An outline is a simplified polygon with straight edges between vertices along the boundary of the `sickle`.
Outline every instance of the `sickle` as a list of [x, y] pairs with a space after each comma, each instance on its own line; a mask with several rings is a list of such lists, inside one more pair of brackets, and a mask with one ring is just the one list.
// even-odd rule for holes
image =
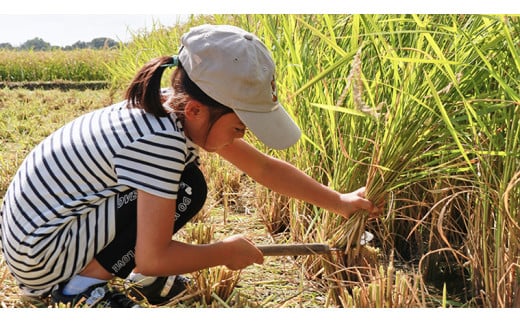
[[[263, 245], [257, 245], [257, 248], [261, 250], [264, 256], [288, 256], [307, 255], [324, 254], [328, 254], [334, 251], [343, 251], [338, 248], [332, 248], [326, 244], [314, 243], [299, 243], [297, 244], [285, 244]], [[365, 231], [360, 242], [361, 246], [372, 240], [374, 236], [369, 231]]]

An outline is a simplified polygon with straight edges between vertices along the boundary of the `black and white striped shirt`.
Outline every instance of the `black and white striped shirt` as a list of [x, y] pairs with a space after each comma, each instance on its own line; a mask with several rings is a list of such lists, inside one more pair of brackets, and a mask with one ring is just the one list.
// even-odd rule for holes
[[125, 101], [105, 108], [91, 112], [68, 123], [45, 139], [30, 152], [15, 175], [6, 193], [0, 213], [0, 241], [6, 262], [26, 293], [34, 295], [44, 294], [59, 281], [75, 274], [91, 260], [95, 254], [110, 242], [115, 233], [114, 213], [117, 194], [133, 187], [168, 199], [176, 199], [181, 174], [186, 164], [193, 161], [198, 164], [198, 148], [185, 137], [180, 123], [173, 114], [167, 117], [156, 117], [140, 109], [127, 109]]

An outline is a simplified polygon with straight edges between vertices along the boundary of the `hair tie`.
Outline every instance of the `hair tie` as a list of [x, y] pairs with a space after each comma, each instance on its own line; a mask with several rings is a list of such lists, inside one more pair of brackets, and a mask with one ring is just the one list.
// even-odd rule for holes
[[161, 67], [166, 68], [177, 67], [179, 62], [178, 56], [177, 55], [173, 55], [175, 56], [172, 56], [173, 61], [172, 63], [162, 64]]

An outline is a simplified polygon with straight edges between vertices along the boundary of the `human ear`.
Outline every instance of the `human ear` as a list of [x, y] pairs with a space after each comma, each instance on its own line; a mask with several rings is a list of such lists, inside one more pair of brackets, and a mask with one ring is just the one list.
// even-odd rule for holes
[[185, 118], [193, 120], [194, 119], [200, 119], [203, 114], [203, 105], [199, 102], [195, 100], [190, 100], [186, 105], [184, 110]]

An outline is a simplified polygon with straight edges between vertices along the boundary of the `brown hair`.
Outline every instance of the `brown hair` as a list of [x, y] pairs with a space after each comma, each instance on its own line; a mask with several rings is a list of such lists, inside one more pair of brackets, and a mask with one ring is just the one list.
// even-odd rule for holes
[[[152, 59], [148, 62], [140, 69], [127, 89], [125, 96], [129, 103], [129, 108], [140, 108], [159, 117], [168, 115], [162, 104], [163, 100], [161, 96], [161, 81], [164, 70], [172, 65], [174, 61], [173, 57], [169, 56], [164, 56]], [[179, 61], [177, 67], [171, 77], [171, 86], [173, 90], [173, 95], [168, 102], [173, 108], [181, 120], [183, 120], [182, 113], [187, 102], [191, 99], [196, 100], [210, 108], [210, 124], [212, 124], [222, 115], [233, 112], [231, 108], [227, 107], [213, 99], [203, 92], [189, 77]]]

